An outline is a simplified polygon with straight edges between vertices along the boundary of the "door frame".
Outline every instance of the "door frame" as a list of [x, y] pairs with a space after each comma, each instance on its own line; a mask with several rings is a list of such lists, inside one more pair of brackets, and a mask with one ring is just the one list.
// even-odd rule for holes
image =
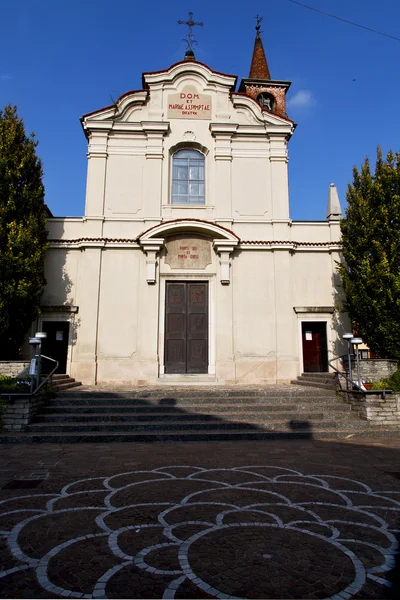
[[71, 374], [72, 352], [73, 345], [72, 343], [72, 339], [74, 320], [70, 314], [57, 313], [53, 313], [47, 314], [42, 312], [42, 313], [38, 318], [38, 327], [37, 331], [41, 331], [43, 326], [43, 321], [59, 322], [68, 322], [69, 324], [68, 344], [67, 355], [66, 370], [66, 374]]
[[[158, 354], [159, 376], [167, 377], [170, 375], [165, 373], [165, 357], [164, 353], [165, 341], [165, 313], [166, 291], [166, 281], [189, 283], [202, 282], [208, 282], [208, 362], [208, 375], [215, 375], [215, 364], [216, 360], [215, 355], [216, 339], [215, 314], [216, 276], [209, 274], [205, 275], [197, 273], [189, 274], [173, 274], [169, 273], [160, 275], [159, 296], [159, 333]], [[194, 374], [180, 374], [179, 377], [188, 377], [193, 378]]]
[[[316, 320], [318, 321], [308, 321], [302, 323], [302, 344], [303, 366], [303, 373], [311, 373], [318, 372], [324, 373], [329, 372], [328, 343], [327, 335], [328, 325], [326, 321]], [[305, 342], [304, 335], [307, 329], [306, 323], [309, 323], [311, 329], [316, 326], [317, 326], [318, 335], [320, 336], [319, 350], [318, 363], [319, 370], [310, 370], [306, 371], [305, 368], [304, 353], [305, 355]], [[310, 365], [307, 366], [310, 368]]]
[[302, 331], [302, 324], [312, 322], [326, 322], [327, 345], [328, 365], [328, 372], [333, 372], [333, 371], [328, 361], [333, 358], [332, 347], [332, 313], [310, 313], [306, 314], [297, 314], [298, 320], [298, 337], [299, 359], [300, 373], [304, 373], [304, 359], [303, 354]]

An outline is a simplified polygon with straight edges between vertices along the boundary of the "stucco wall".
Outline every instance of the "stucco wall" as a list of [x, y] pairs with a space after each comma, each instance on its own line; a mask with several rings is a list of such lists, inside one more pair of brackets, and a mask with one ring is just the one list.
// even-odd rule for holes
[[[146, 90], [126, 94], [114, 105], [85, 116], [83, 126], [88, 138], [88, 166], [85, 216], [81, 219], [49, 219], [49, 237], [52, 241], [46, 260], [47, 286], [41, 304], [58, 306], [73, 305], [78, 309], [74, 323], [74, 342], [69, 354], [71, 375], [84, 383], [105, 382], [143, 383], [156, 382], [163, 373], [164, 299], [166, 281], [199, 278], [209, 283], [209, 375], [220, 381], [250, 383], [288, 381], [301, 372], [301, 319], [295, 307], [316, 308], [317, 312], [303, 313], [303, 318], [326, 320], [331, 354], [337, 334], [333, 330], [332, 308], [335, 303], [334, 276], [340, 232], [338, 222], [310, 223], [291, 223], [289, 213], [288, 170], [288, 141], [294, 130], [292, 121], [262, 110], [251, 98], [231, 92], [235, 77], [215, 72], [196, 62], [175, 65], [163, 72], [145, 74]], [[205, 155], [205, 206], [179, 206], [171, 204], [171, 173], [173, 152], [180, 147], [196, 148]], [[200, 271], [172, 268], [164, 262], [165, 239], [176, 232], [182, 220], [187, 221], [187, 232], [209, 236], [212, 262]], [[210, 98], [210, 111], [205, 119], [177, 118], [169, 113], [169, 98], [182, 92], [188, 85]], [[154, 236], [145, 232], [157, 225], [170, 227]], [[214, 244], [222, 239], [233, 247], [227, 252]], [[209, 230], [217, 224], [225, 229]]]

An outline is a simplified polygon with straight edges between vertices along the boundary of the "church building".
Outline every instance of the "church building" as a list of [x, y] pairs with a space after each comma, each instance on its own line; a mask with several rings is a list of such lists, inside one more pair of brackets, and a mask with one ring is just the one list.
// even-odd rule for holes
[[257, 23], [250, 75], [238, 84], [236, 76], [218, 72], [196, 60], [190, 45], [183, 60], [161, 71], [142, 73], [142, 89], [126, 92], [114, 104], [83, 115], [81, 122], [89, 147], [85, 215], [80, 218], [48, 218], [50, 248], [46, 260], [46, 281], [38, 327], [48, 333], [44, 352], [60, 360], [60, 370], [89, 385], [106, 383], [140, 385], [174, 382], [237, 384], [265, 384], [289, 381], [304, 371], [325, 371], [341, 340], [336, 311], [336, 263], [339, 259], [341, 210], [335, 186], [329, 187], [327, 221], [291, 221], [289, 212], [288, 145], [296, 126], [286, 112], [286, 94], [291, 83], [271, 77]]

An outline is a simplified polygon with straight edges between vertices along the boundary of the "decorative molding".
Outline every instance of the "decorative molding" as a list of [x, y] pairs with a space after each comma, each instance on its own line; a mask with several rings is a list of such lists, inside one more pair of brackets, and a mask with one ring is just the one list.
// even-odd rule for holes
[[238, 242], [226, 240], [218, 240], [213, 240], [213, 246], [217, 253], [219, 254], [220, 258], [219, 265], [220, 263], [220, 280], [221, 284], [228, 285], [230, 284], [230, 276], [231, 256], [238, 244]]
[[232, 161], [232, 147], [231, 143], [232, 137], [238, 129], [238, 124], [230, 123], [210, 123], [209, 129], [215, 139], [214, 158], [217, 161]]
[[341, 248], [341, 242], [335, 242], [329, 241], [323, 242], [309, 241], [304, 241], [300, 242], [287, 240], [286, 241], [276, 240], [252, 241], [248, 240], [241, 240], [240, 245], [243, 246], [249, 245], [266, 246], [289, 246], [296, 250], [299, 247], [324, 247], [329, 249], [333, 248], [334, 249]]
[[79, 307], [74, 305], [41, 305], [40, 308], [43, 314], [44, 313], [73, 313], [75, 314], [79, 312]]
[[193, 230], [213, 238], [220, 235], [222, 239], [238, 243], [240, 241], [238, 236], [232, 231], [216, 223], [193, 218], [187, 218], [185, 219], [177, 219], [163, 222], [148, 229], [138, 236], [138, 241], [141, 245], [144, 240], [150, 239], [154, 236], [161, 236], [172, 235], [183, 231], [188, 232]]
[[189, 142], [195, 142], [197, 138], [196, 137], [195, 133], [192, 131], [185, 131], [182, 137], [183, 140]]
[[156, 282], [157, 253], [159, 252], [164, 245], [164, 239], [160, 238], [154, 238], [145, 240], [139, 242], [142, 249], [146, 254], [146, 279], [148, 284], [155, 284]]
[[188, 62], [190, 61], [181, 61], [164, 70], [153, 72], [146, 72], [142, 75], [144, 87], [151, 88], [158, 84], [172, 84], [174, 88], [179, 87], [177, 84], [181, 78], [187, 78], [190, 74], [198, 77], [203, 81], [205, 86], [216, 86], [227, 91], [234, 89], [237, 80], [237, 76], [222, 73], [212, 70], [206, 65], [198, 61]]
[[333, 314], [335, 310], [335, 306], [316, 306], [312, 307], [293, 307], [293, 309], [296, 314], [317, 313]]
[[311, 251], [321, 251], [336, 252], [341, 250], [341, 241], [334, 242], [330, 241], [320, 242], [269, 240], [241, 240], [230, 230], [215, 223], [208, 223], [198, 219], [184, 219], [173, 221], [168, 221], [154, 226], [143, 233], [136, 239], [112, 238], [101, 238], [49, 239], [50, 248], [64, 248], [109, 247], [143, 248], [148, 243], [153, 247], [165, 238], [153, 238], [152, 235], [165, 236], [181, 232], [196, 231], [212, 237], [217, 233], [226, 236], [222, 239], [216, 239], [215, 242], [221, 249], [224, 244], [228, 247], [232, 246], [239, 247], [243, 250], [261, 249], [268, 250]]

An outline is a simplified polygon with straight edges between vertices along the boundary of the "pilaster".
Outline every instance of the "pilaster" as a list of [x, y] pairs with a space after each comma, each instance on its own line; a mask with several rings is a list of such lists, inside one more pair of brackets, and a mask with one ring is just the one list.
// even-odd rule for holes
[[88, 157], [87, 185], [86, 192], [86, 197], [85, 216], [100, 216], [104, 215], [104, 201], [107, 160], [108, 126], [103, 129], [92, 131], [90, 135], [87, 157]]
[[272, 211], [272, 216], [273, 220], [287, 220], [290, 218], [289, 213], [289, 197], [288, 174], [288, 161], [287, 142], [284, 136], [275, 137], [271, 135], [270, 140], [271, 185]]
[[216, 207], [216, 218], [227, 218], [232, 216], [232, 198], [231, 175], [232, 149], [232, 137], [238, 128], [238, 125], [229, 123], [224, 124], [214, 123], [210, 123], [210, 129], [211, 133], [215, 139], [214, 154], [215, 165], [214, 172], [215, 181], [213, 186], [214, 190], [215, 198], [214, 202]]
[[146, 136], [146, 145], [145, 154], [146, 160], [144, 166], [143, 195], [143, 200], [142, 205], [146, 207], [147, 213], [153, 216], [161, 216], [162, 196], [162, 180], [164, 153], [164, 136], [169, 130], [169, 122], [142, 122], [143, 130]]
[[78, 342], [74, 354], [74, 361], [71, 375], [84, 383], [91, 385], [96, 384], [98, 320], [100, 296], [101, 263], [103, 243], [99, 242], [92, 242], [91, 246], [87, 246], [82, 250], [78, 276], [77, 295], [77, 303], [79, 307], [79, 315], [77, 319], [77, 338]]
[[[137, 361], [135, 369], [135, 378], [144, 382], [154, 381], [158, 376], [158, 340], [159, 298], [159, 281], [153, 281], [154, 285], [144, 285], [144, 277], [147, 275], [150, 263], [143, 260], [141, 264], [141, 271], [139, 277], [139, 301], [138, 314], [143, 316], [138, 321], [138, 331], [137, 348], [138, 352]], [[153, 250], [149, 250], [149, 254], [153, 254]]]
[[276, 354], [277, 368], [276, 372], [277, 382], [286, 382], [297, 376], [298, 358], [295, 354], [296, 345], [295, 338], [295, 321], [293, 309], [293, 300], [291, 270], [291, 256], [289, 251], [285, 250], [275, 250], [273, 254], [274, 266], [275, 292], [275, 308]]

